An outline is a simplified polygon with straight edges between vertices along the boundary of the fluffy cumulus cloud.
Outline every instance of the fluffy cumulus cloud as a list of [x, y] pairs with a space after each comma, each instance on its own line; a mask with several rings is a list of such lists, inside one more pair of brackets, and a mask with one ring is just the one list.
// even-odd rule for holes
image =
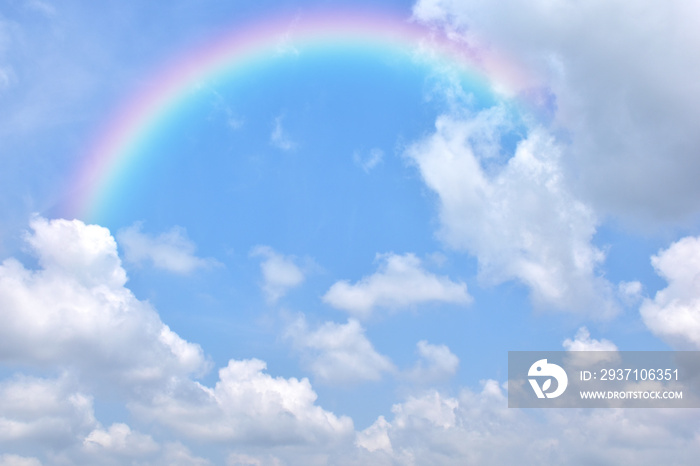
[[700, 451], [697, 439], [700, 432], [700, 423], [692, 410], [564, 410], [550, 409], [535, 416], [526, 410], [508, 409], [505, 391], [495, 380], [483, 381], [481, 391], [463, 390], [454, 397], [433, 390], [407, 397], [405, 401], [394, 405], [392, 420], [381, 416], [371, 426], [357, 433], [356, 441], [359, 451], [356, 463], [384, 465], [399, 464], [421, 465], [478, 464], [555, 464], [574, 465], [597, 464], [689, 464]]
[[417, 345], [417, 350], [419, 355], [419, 359], [415, 366], [407, 373], [408, 378], [418, 383], [427, 384], [443, 381], [456, 373], [459, 366], [459, 358], [445, 345], [433, 345], [424, 340], [420, 340]]
[[463, 120], [445, 116], [438, 118], [435, 133], [409, 147], [405, 154], [418, 168], [425, 182], [439, 196], [440, 236], [450, 247], [470, 252], [478, 258], [480, 279], [487, 283], [498, 283], [512, 279], [520, 280], [530, 288], [535, 303], [546, 308], [578, 311], [607, 316], [616, 311], [611, 284], [597, 274], [597, 268], [604, 259], [604, 254], [591, 243], [596, 227], [596, 218], [590, 208], [576, 199], [566, 186], [560, 163], [561, 150], [554, 140], [542, 129], [532, 129], [528, 137], [519, 143], [513, 156], [499, 169], [484, 170], [482, 161], [472, 147], [473, 134], [483, 132], [482, 125], [490, 119], [478, 114], [474, 119]]
[[267, 246], [257, 246], [252, 250], [251, 255], [264, 258], [260, 265], [263, 278], [262, 288], [268, 301], [274, 303], [283, 296], [290, 290], [300, 285], [305, 279], [304, 273], [300, 267], [295, 263], [294, 258], [277, 253], [271, 248]]
[[[49, 377], [16, 375], [0, 381], [0, 464], [97, 464], [214, 465], [217, 458], [229, 464], [504, 464], [515, 463], [538, 464], [691, 464], [700, 453], [700, 422], [692, 410], [549, 410], [536, 416], [525, 410], [508, 409], [504, 387], [494, 380], [484, 381], [481, 390], [462, 389], [456, 394], [447, 394], [425, 386], [393, 406], [392, 412], [356, 433], [351, 419], [322, 409], [308, 379], [276, 377], [267, 372], [265, 363], [257, 359], [232, 360], [219, 371], [218, 381], [211, 387], [196, 381], [191, 375], [207, 366], [199, 347], [185, 341], [168, 329], [150, 306], [137, 300], [125, 286], [126, 274], [121, 267], [114, 240], [106, 229], [76, 221], [34, 219], [25, 238], [38, 263], [32, 270], [11, 258], [0, 264], [0, 355], [5, 363], [41, 369], [44, 364], [63, 370], [62, 375]], [[310, 330], [303, 321], [289, 329], [292, 340], [328, 377], [338, 381], [347, 375], [331, 371], [344, 368], [356, 379], [370, 379], [394, 368], [389, 361], [374, 350], [358, 321], [352, 319], [346, 324], [327, 323]], [[694, 299], [698, 273], [698, 238], [685, 238], [653, 258], [655, 266], [669, 281], [669, 287], [644, 303], [652, 316]], [[459, 362], [447, 347], [422, 341], [418, 345], [420, 360], [415, 371], [436, 380], [453, 375]], [[140, 423], [138, 429], [119, 421], [104, 425], [96, 418], [93, 398], [105, 393], [98, 379], [119, 389], [109, 393], [125, 403], [132, 417]], [[569, 349], [609, 347], [610, 342], [593, 340], [584, 328], [567, 344]], [[180, 441], [200, 444], [214, 458], [201, 458]], [[408, 261], [422, 278], [427, 274], [411, 256], [394, 256]], [[393, 276], [389, 262], [378, 274]], [[145, 426], [156, 426], [148, 431], [139, 430]], [[466, 296], [465, 288], [453, 283]]]
[[148, 262], [157, 268], [181, 274], [187, 274], [199, 268], [208, 267], [217, 263], [213, 260], [200, 258], [195, 255], [196, 247], [194, 243], [188, 239], [185, 230], [179, 227], [174, 227], [170, 230], [157, 236], [150, 235], [142, 232], [142, 223], [137, 223], [129, 227], [121, 230], [116, 234], [120, 244], [124, 250], [124, 256], [127, 261], [137, 264]]
[[170, 386], [167, 391], [158, 394], [146, 403], [136, 403], [131, 406], [134, 412], [147, 419], [155, 420], [171, 428], [187, 438], [210, 442], [276, 446], [298, 444], [318, 444], [332, 443], [352, 435], [353, 431], [353, 421], [346, 417], [338, 417], [314, 404], [317, 396], [307, 379], [274, 377], [264, 372], [267, 364], [257, 359], [243, 360], [230, 360], [228, 366], [219, 370], [219, 379], [214, 388], [208, 388], [196, 382], [184, 380]]
[[651, 259], [653, 265], [658, 274], [668, 282], [668, 286], [657, 292], [653, 299], [645, 299], [640, 309], [641, 315], [648, 328], [655, 334], [674, 344], [691, 349], [700, 349], [700, 237], [686, 237], [674, 243], [667, 249], [661, 251]]
[[384, 372], [394, 372], [394, 367], [389, 358], [378, 353], [366, 336], [363, 329], [357, 320], [351, 319], [345, 324], [339, 324], [332, 322], [327, 322], [314, 330], [310, 330], [304, 318], [300, 317], [288, 328], [287, 333], [296, 348], [301, 351], [315, 377], [320, 381], [333, 384], [344, 384], [362, 381], [379, 380]]
[[66, 376], [54, 379], [48, 379], [25, 376], [16, 376], [0, 383], [0, 446], [5, 451], [10, 451], [10, 447], [29, 447], [35, 451], [50, 449], [57, 450], [71, 446], [78, 438], [87, 434], [97, 425], [94, 415], [92, 397], [77, 389], [74, 382]]
[[[241, 445], [332, 445], [338, 442], [351, 442], [354, 433], [352, 419], [339, 417], [315, 404], [317, 396], [307, 379], [273, 377], [265, 372], [266, 364], [258, 359], [233, 360], [219, 371], [219, 380], [212, 389], [191, 378], [209, 367], [200, 347], [185, 341], [167, 327], [149, 304], [137, 300], [126, 286], [126, 276], [117, 253], [116, 242], [107, 229], [75, 220], [49, 220], [35, 217], [25, 239], [37, 259], [37, 270], [27, 268], [15, 259], [6, 259], [0, 266], [0, 360], [18, 367], [46, 368], [64, 370], [60, 378], [41, 378], [18, 375], [0, 382], [0, 444], [8, 453], [2, 461], [32, 464], [35, 458], [20, 456], [23, 450], [49, 452], [57, 464], [122, 464], [128, 461], [145, 461], [151, 464], [207, 464], [206, 460], [193, 456], [183, 444], [160, 442], [120, 421], [105, 427], [94, 418], [93, 393], [122, 399], [132, 413], [147, 421], [154, 420], [184, 438], [213, 443], [237, 442]], [[349, 334], [356, 334], [358, 344], [347, 350], [362, 348], [361, 328], [351, 324]]]
[[571, 143], [566, 171], [571, 174], [570, 180], [597, 207], [625, 218], [644, 219], [678, 219], [698, 210], [700, 160], [696, 156], [700, 136], [693, 126], [700, 118], [700, 83], [695, 78], [700, 72], [700, 31], [696, 26], [700, 16], [700, 6], [695, 2], [676, 0], [661, 2], [646, 0], [631, 2], [625, 0], [574, 2], [560, 0], [533, 2], [522, 0], [505, 0], [496, 8], [487, 2], [472, 0], [419, 0], [414, 7], [414, 18], [447, 29], [452, 36], [468, 42], [484, 63], [488, 63], [498, 49], [503, 57], [517, 57], [520, 67], [535, 77], [545, 92], [527, 92], [532, 82], [519, 81], [514, 84], [526, 95], [549, 94], [554, 124], [568, 133]]
[[353, 284], [345, 280], [339, 281], [332, 285], [323, 297], [325, 302], [336, 308], [345, 310], [360, 318], [368, 317], [377, 308], [382, 308], [399, 310], [430, 302], [440, 302], [464, 305], [472, 301], [465, 283], [451, 281], [447, 276], [438, 276], [424, 269], [421, 260], [412, 253], [401, 255], [393, 254], [377, 255], [381, 262], [378, 271]]
[[580, 327], [573, 339], [565, 339], [562, 346], [568, 351], [617, 351], [618, 349], [614, 343], [605, 339], [597, 340], [591, 338], [590, 333], [586, 327]]
[[[95, 417], [92, 397], [77, 388], [79, 381], [65, 374], [57, 378], [41, 378], [18, 375], [0, 383], [0, 450], [5, 451], [28, 451], [41, 456], [46, 455], [49, 460], [46, 464], [77, 464], [116, 465], [135, 460], [144, 460], [151, 464], [191, 464], [195, 463], [169, 462], [166, 455], [168, 448], [163, 448], [149, 436], [135, 431], [125, 424], [117, 423], [107, 428], [102, 427]], [[17, 466], [42, 464], [39, 459], [12, 454], [0, 455], [0, 465]]]
[[126, 457], [132, 456], [139, 457], [149, 454], [158, 450], [159, 446], [152, 438], [151, 436], [132, 431], [128, 425], [121, 423], [116, 423], [106, 429], [102, 428], [98, 428], [89, 433], [85, 438], [83, 442], [84, 447], [87, 451], [101, 455], [108, 454], [115, 454]]
[[[501, 388], [495, 381], [486, 381], [481, 392], [463, 390], [458, 397], [450, 397], [433, 390], [417, 395], [410, 396], [403, 402], [392, 406], [393, 418], [390, 422], [381, 417], [371, 426], [358, 434], [356, 442], [359, 446], [373, 452], [378, 464], [508, 464], [523, 463], [523, 458], [532, 458], [531, 451], [543, 448], [545, 440], [537, 440], [531, 429], [525, 429], [522, 411], [508, 410], [505, 406], [506, 400]], [[536, 464], [528, 460], [525, 464]]]
[[6, 259], [0, 267], [0, 360], [39, 367], [48, 366], [69, 368], [78, 371], [94, 382], [129, 390], [136, 383], [143, 388], [149, 384], [160, 384], [172, 376], [199, 373], [207, 369], [207, 363], [199, 346], [185, 341], [169, 329], [150, 305], [137, 299], [125, 285], [126, 275], [117, 254], [116, 243], [107, 229], [78, 221], [35, 219], [31, 221], [32, 232], [25, 238], [38, 260], [39, 270], [30, 270], [14, 259]]

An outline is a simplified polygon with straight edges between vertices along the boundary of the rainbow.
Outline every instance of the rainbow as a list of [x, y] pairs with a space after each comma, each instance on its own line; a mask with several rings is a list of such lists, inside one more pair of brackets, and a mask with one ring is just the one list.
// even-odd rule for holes
[[64, 211], [70, 216], [87, 219], [100, 208], [100, 203], [108, 194], [116, 179], [127, 176], [138, 148], [147, 142], [156, 125], [170, 114], [197, 83], [279, 54], [281, 47], [300, 49], [319, 44], [357, 44], [369, 47], [380, 46], [405, 51], [423, 51], [464, 68], [464, 71], [488, 83], [494, 92], [512, 98], [532, 82], [522, 70], [490, 51], [473, 49], [463, 42], [450, 38], [438, 30], [417, 23], [397, 14], [373, 11], [335, 11], [300, 15], [282, 15], [235, 29], [183, 54], [154, 74], [142, 88], [131, 96], [123, 107], [113, 116], [88, 148], [73, 179]]

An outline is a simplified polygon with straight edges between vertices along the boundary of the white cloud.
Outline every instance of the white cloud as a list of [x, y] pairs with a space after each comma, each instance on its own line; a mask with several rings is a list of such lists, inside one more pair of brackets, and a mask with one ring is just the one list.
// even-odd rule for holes
[[176, 273], [187, 274], [199, 268], [205, 268], [217, 263], [212, 259], [203, 259], [195, 256], [196, 247], [194, 243], [188, 239], [185, 230], [177, 226], [155, 237], [141, 231], [142, 223], [138, 222], [133, 225], [118, 232], [117, 238], [124, 249], [124, 256], [127, 261], [137, 264], [149, 261], [154, 267]]
[[16, 455], [8, 454], [2, 454], [0, 457], [0, 466], [41, 466], [41, 462], [37, 459], [32, 457], [24, 457]]
[[48, 17], [56, 16], [57, 12], [54, 6], [48, 3], [38, 0], [29, 0], [25, 2], [26, 7], [30, 9], [38, 12], [43, 14]]
[[427, 384], [443, 381], [456, 373], [459, 366], [459, 358], [454, 354], [450, 350], [446, 345], [433, 345], [424, 340], [417, 342], [417, 348], [420, 358], [414, 367], [408, 372], [407, 376], [416, 383]]
[[641, 294], [643, 290], [643, 285], [638, 281], [623, 281], [618, 284], [618, 294], [623, 302], [628, 305], [633, 304], [641, 299]]
[[373, 169], [380, 163], [382, 162], [384, 156], [384, 152], [378, 148], [372, 148], [365, 156], [356, 151], [353, 155], [353, 161], [359, 166], [367, 173], [368, 173]]
[[131, 412], [142, 419], [156, 421], [185, 439], [196, 439], [214, 443], [236, 441], [246, 444], [276, 446], [293, 444], [326, 445], [353, 441], [353, 420], [335, 415], [314, 404], [317, 396], [307, 379], [273, 377], [264, 372], [266, 364], [258, 359], [232, 361], [219, 371], [220, 380], [212, 389], [189, 378], [209, 367], [199, 346], [186, 342], [169, 329], [149, 305], [137, 300], [125, 286], [126, 276], [116, 251], [116, 244], [106, 228], [75, 221], [34, 218], [25, 239], [38, 258], [39, 270], [28, 270], [14, 258], [0, 264], [0, 360], [17, 365], [66, 371], [60, 379], [43, 379], [21, 376], [0, 383], [0, 446], [31, 447], [65, 464], [122, 464], [127, 458], [152, 464], [208, 464], [207, 460], [193, 456], [185, 446], [176, 443], [160, 445], [147, 433], [138, 432], [119, 422], [104, 428], [94, 417], [92, 397], [85, 389], [124, 401]]
[[604, 339], [599, 340], [591, 339], [590, 333], [586, 327], [581, 327], [577, 332], [574, 339], [565, 339], [562, 346], [568, 351], [617, 351], [618, 349], [614, 343], [608, 340]]
[[699, 3], [680, 0], [661, 2], [650, 0], [633, 1], [617, 0], [584, 2], [505, 0], [495, 9], [491, 3], [475, 0], [419, 0], [414, 7], [414, 15], [418, 20], [443, 26], [452, 36], [465, 40], [481, 62], [488, 65], [498, 49], [501, 61], [513, 65], [517, 56], [522, 74], [532, 74], [544, 89], [527, 89], [533, 83], [510, 73], [516, 92], [550, 94], [555, 127], [563, 128], [571, 142], [565, 168], [571, 183], [600, 209], [628, 219], [649, 219], [652, 226], [660, 219], [679, 219], [698, 210], [700, 162], [696, 155], [700, 137], [694, 126], [700, 119], [700, 83], [695, 78], [700, 72], [700, 31], [696, 26], [700, 11]]
[[274, 457], [268, 455], [264, 458], [260, 458], [245, 454], [231, 453], [226, 460], [226, 466], [281, 466], [285, 463]]
[[170, 443], [165, 445], [163, 453], [159, 461], [153, 464], [165, 466], [209, 466], [212, 464], [209, 460], [193, 455], [189, 449], [180, 443]]
[[4, 450], [8, 451], [10, 447], [29, 446], [36, 449], [53, 448], [58, 449], [70, 446], [80, 437], [90, 431], [97, 424], [94, 417], [92, 397], [76, 390], [74, 384], [65, 376], [55, 379], [46, 379], [24, 376], [15, 376], [14, 378], [0, 382], [0, 446], [4, 446]]
[[640, 312], [644, 322], [651, 331], [658, 336], [668, 341], [685, 347], [689, 346], [700, 350], [700, 237], [685, 237], [651, 258], [651, 262], [658, 274], [668, 282], [668, 286], [656, 293], [654, 299], [645, 299], [641, 305]]
[[[481, 391], [462, 389], [455, 397], [433, 390], [410, 395], [392, 407], [392, 418], [381, 416], [365, 430], [354, 432], [349, 418], [338, 418], [314, 406], [315, 395], [306, 380], [273, 378], [263, 372], [265, 365], [260, 360], [230, 361], [220, 373], [220, 380], [212, 390], [192, 382], [171, 386], [171, 391], [150, 402], [132, 406], [134, 414], [170, 426], [185, 439], [193, 438], [211, 447], [216, 445], [233, 446], [237, 451], [228, 455], [227, 464], [262, 465], [295, 464], [378, 464], [562, 464], [579, 465], [605, 463], [618, 464], [691, 464], [700, 452], [700, 421], [692, 410], [667, 409], [647, 410], [602, 409], [598, 410], [547, 410], [536, 415], [527, 410], [511, 409], [501, 386], [494, 380], [483, 381]], [[161, 465], [210, 465], [206, 459], [195, 457], [184, 444], [174, 443], [159, 446], [148, 436], [119, 423], [105, 429], [95, 422], [90, 399], [76, 391], [66, 379], [47, 380], [24, 377], [0, 384], [0, 420], [3, 426], [10, 424], [24, 436], [0, 437], [0, 444], [8, 453], [0, 457], [0, 464], [25, 461], [29, 464], [41, 464], [36, 460], [8, 454], [22, 443], [38, 452], [52, 447], [56, 464], [123, 464], [127, 461]]]
[[262, 287], [268, 300], [273, 303], [286, 294], [289, 290], [298, 286], [304, 281], [305, 277], [303, 271], [295, 263], [293, 257], [281, 255], [268, 246], [256, 246], [251, 253], [252, 256], [261, 256], [265, 258], [260, 265], [264, 281]]
[[218, 114], [219, 117], [223, 116], [223, 119], [227, 128], [235, 130], [242, 128], [245, 123], [244, 119], [236, 114], [226, 101], [223, 95], [218, 92], [214, 89], [210, 89], [211, 93], [214, 97], [213, 102], [213, 111]]
[[559, 464], [576, 465], [599, 464], [692, 464], [699, 451], [700, 422], [693, 410], [635, 410], [613, 409], [589, 410], [549, 409], [535, 415], [531, 411], [508, 408], [505, 393], [495, 380], [483, 381], [481, 392], [464, 389], [454, 398], [433, 390], [407, 397], [405, 401], [392, 406], [393, 419], [378, 418], [374, 424], [357, 434], [356, 443], [364, 453], [358, 453], [353, 464], [444, 464]]
[[98, 428], [89, 433], [83, 442], [85, 450], [93, 453], [97, 453], [101, 455], [108, 454], [117, 454], [121, 456], [129, 456], [140, 457], [159, 450], [160, 446], [155, 442], [151, 436], [132, 431], [128, 425], [121, 423], [116, 423], [111, 425], [108, 429]]
[[465, 283], [451, 281], [447, 276], [438, 276], [425, 270], [420, 260], [412, 252], [402, 255], [392, 254], [378, 255], [377, 259], [381, 261], [378, 271], [374, 274], [363, 278], [354, 285], [345, 280], [335, 282], [323, 297], [323, 301], [336, 308], [345, 310], [360, 318], [368, 317], [375, 308], [401, 309], [429, 302], [441, 302], [465, 305], [472, 301]]
[[379, 380], [384, 372], [394, 372], [394, 367], [389, 358], [378, 353], [365, 335], [364, 330], [356, 320], [350, 318], [347, 324], [325, 323], [315, 330], [309, 330], [304, 318], [300, 316], [287, 330], [287, 334], [292, 340], [295, 347], [303, 352], [309, 361], [309, 367], [317, 379], [326, 383], [345, 384], [361, 381], [372, 380]]
[[356, 438], [356, 445], [371, 452], [382, 451], [389, 453], [393, 453], [391, 442], [388, 435], [388, 430], [391, 426], [383, 416], [379, 416], [377, 420], [369, 427], [357, 433]]
[[0, 360], [17, 364], [70, 368], [79, 372], [85, 377], [84, 381], [107, 387], [131, 390], [136, 386], [141, 390], [152, 384], [160, 384], [172, 376], [200, 373], [208, 367], [200, 347], [183, 340], [169, 329], [149, 305], [136, 299], [126, 286], [126, 274], [121, 265], [114, 240], [107, 229], [74, 221], [34, 218], [30, 224], [33, 232], [26, 235], [27, 242], [38, 259], [40, 270], [28, 270], [15, 259], [7, 259], [0, 266], [0, 346]]
[[272, 145], [280, 149], [285, 151], [289, 151], [295, 149], [297, 145], [296, 143], [292, 141], [286, 131], [282, 126], [283, 116], [277, 116], [274, 121], [274, 127], [270, 137], [270, 141]]
[[145, 464], [157, 466], [208, 466], [212, 464], [209, 460], [195, 456], [187, 447], [178, 442], [172, 442], [159, 445], [148, 435], [142, 434], [134, 431], [126, 425], [121, 423], [116, 423], [106, 430], [100, 427], [89, 434], [83, 441], [80, 447], [61, 453], [62, 464], [83, 464], [111, 466], [117, 466], [125, 464]]
[[12, 67], [8, 66], [0, 66], [0, 93], [9, 89], [16, 81], [16, 76], [14, 72]]
[[545, 308], [583, 312], [608, 317], [617, 311], [611, 284], [597, 274], [596, 269], [604, 260], [604, 254], [591, 244], [596, 228], [596, 217], [590, 208], [576, 199], [567, 188], [560, 164], [561, 152], [555, 141], [540, 128], [532, 128], [528, 137], [519, 143], [513, 156], [503, 166], [486, 171], [473, 148], [474, 135], [484, 132], [483, 125], [493, 125], [488, 114], [499, 109], [488, 109], [468, 120], [458, 120], [445, 116], [438, 118], [435, 133], [412, 145], [406, 150], [406, 156], [416, 164], [426, 184], [439, 195], [440, 238], [453, 248], [470, 252], [478, 258], [480, 280], [493, 284], [513, 279], [520, 280], [530, 288], [534, 302]]
[[158, 421], [187, 438], [216, 443], [227, 442], [237, 442], [259, 445], [279, 446], [293, 444], [315, 444], [334, 443], [353, 434], [353, 421], [346, 417], [338, 417], [314, 404], [317, 396], [307, 379], [273, 377], [265, 373], [266, 363], [256, 359], [243, 360], [230, 360], [228, 366], [219, 370], [219, 380], [212, 389], [195, 382], [182, 380], [170, 386], [168, 391], [160, 393], [146, 403], [139, 402], [131, 405], [132, 410], [144, 418]]

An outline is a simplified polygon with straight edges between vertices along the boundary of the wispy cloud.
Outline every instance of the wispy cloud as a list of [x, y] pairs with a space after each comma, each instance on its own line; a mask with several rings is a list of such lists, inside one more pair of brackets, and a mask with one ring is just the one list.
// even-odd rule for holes
[[233, 130], [237, 130], [243, 127], [245, 122], [243, 118], [237, 115], [228, 103], [222, 94], [213, 89], [210, 91], [214, 97], [213, 105], [215, 113], [223, 113], [224, 121], [227, 127]]
[[55, 7], [49, 3], [38, 0], [25, 0], [25, 6], [29, 9], [39, 12], [47, 16], [51, 17], [56, 15], [57, 11]]
[[290, 151], [296, 148], [297, 144], [291, 139], [282, 125], [283, 116], [281, 115], [275, 118], [274, 123], [273, 130], [270, 137], [270, 141], [272, 145], [282, 150], [286, 151]]
[[285, 256], [276, 252], [268, 246], [256, 246], [251, 252], [251, 256], [264, 258], [260, 265], [263, 278], [262, 288], [269, 302], [274, 303], [282, 297], [290, 290], [300, 285], [305, 279], [304, 273], [300, 267], [296, 265], [294, 257], [289, 256]]
[[187, 238], [185, 229], [177, 226], [156, 236], [141, 232], [143, 224], [139, 222], [127, 228], [121, 230], [116, 234], [120, 244], [124, 249], [125, 259], [129, 262], [139, 264], [150, 262], [154, 267], [172, 272], [183, 274], [188, 274], [199, 268], [204, 268], [219, 264], [215, 260], [199, 258], [195, 255], [196, 247], [194, 243]]
[[367, 173], [368, 173], [378, 165], [381, 163], [384, 157], [384, 153], [381, 149], [377, 148], [372, 148], [367, 154], [363, 154], [357, 151], [353, 154], [353, 161]]
[[0, 66], [0, 93], [7, 90], [11, 87], [15, 80], [15, 74], [13, 70], [10, 66]]

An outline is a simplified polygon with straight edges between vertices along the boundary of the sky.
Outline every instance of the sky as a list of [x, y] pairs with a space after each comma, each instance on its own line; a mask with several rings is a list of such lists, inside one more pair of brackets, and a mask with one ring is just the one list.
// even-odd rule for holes
[[696, 409], [508, 409], [508, 351], [700, 350], [700, 114], [700, 6], [694, 2], [525, 0], [266, 1], [174, 0], [169, 2], [49, 0], [0, 0], [0, 465], [180, 465], [691, 464], [700, 454], [700, 418]]

